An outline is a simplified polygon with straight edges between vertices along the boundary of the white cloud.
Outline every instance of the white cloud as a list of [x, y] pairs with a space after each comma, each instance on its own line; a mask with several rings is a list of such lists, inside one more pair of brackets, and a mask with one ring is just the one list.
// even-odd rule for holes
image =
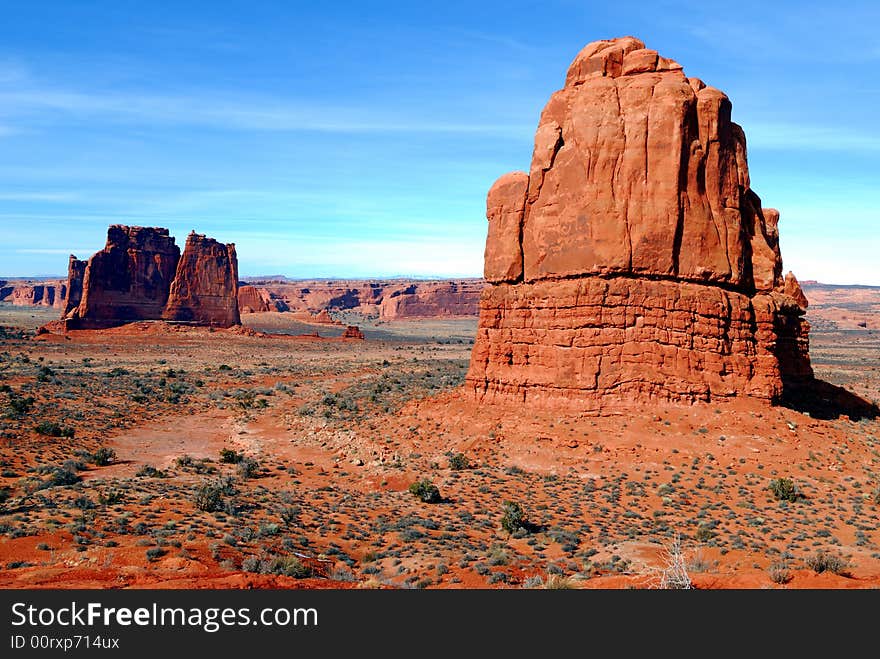
[[196, 125], [237, 130], [281, 132], [304, 131], [342, 133], [429, 133], [510, 135], [518, 138], [532, 130], [531, 126], [511, 124], [468, 122], [399, 114], [390, 109], [370, 110], [351, 106], [339, 107], [310, 104], [299, 101], [256, 98], [230, 100], [208, 94], [204, 96], [171, 96], [140, 94], [97, 93], [50, 89], [17, 89], [0, 91], [0, 109], [4, 114], [30, 116], [39, 112], [63, 113], [76, 117], [101, 117], [114, 121], [158, 124]]
[[743, 123], [747, 136], [748, 148], [790, 150], [831, 151], [880, 151], [880, 134], [866, 134], [837, 127], [801, 124], [754, 122], [748, 121]]

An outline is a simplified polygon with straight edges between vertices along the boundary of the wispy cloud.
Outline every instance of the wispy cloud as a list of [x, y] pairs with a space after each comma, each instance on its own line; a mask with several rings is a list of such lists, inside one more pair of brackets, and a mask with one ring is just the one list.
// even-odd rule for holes
[[[16, 254], [28, 254], [65, 255], [72, 253], [77, 253], [77, 249], [66, 249], [44, 248], [23, 248], [14, 250]], [[85, 248], [78, 250], [83, 253], [89, 251]]]
[[59, 89], [0, 90], [0, 112], [6, 115], [32, 117], [36, 114], [61, 114], [76, 118], [101, 118], [117, 122], [198, 126], [232, 130], [288, 132], [301, 131], [340, 133], [432, 133], [509, 135], [519, 137], [531, 130], [532, 126], [448, 120], [429, 116], [401, 115], [399, 111], [354, 107], [333, 107], [288, 100], [282, 101], [264, 98], [237, 99], [233, 101], [210, 93], [200, 96], [181, 96], [128, 93], [89, 93]]
[[77, 200], [79, 196], [72, 193], [50, 192], [8, 192], [0, 191], [0, 201], [27, 202], [67, 202]]
[[789, 150], [875, 152], [880, 150], [880, 134], [865, 134], [836, 127], [787, 123], [744, 122], [750, 148]]

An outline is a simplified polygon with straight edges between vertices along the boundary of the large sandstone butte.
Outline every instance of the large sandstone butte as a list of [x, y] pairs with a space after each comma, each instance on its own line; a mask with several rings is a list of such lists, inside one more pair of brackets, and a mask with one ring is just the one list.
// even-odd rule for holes
[[571, 63], [563, 89], [555, 92], [541, 114], [530, 171], [505, 174], [490, 189], [487, 200], [488, 235], [485, 252], [485, 277], [489, 284], [481, 296], [479, 327], [466, 382], [481, 400], [507, 399], [576, 406], [585, 410], [601, 410], [608, 402], [653, 399], [692, 402], [746, 395], [776, 401], [785, 387], [811, 379], [804, 296], [793, 274], [783, 278], [777, 227], [779, 212], [765, 208], [750, 186], [744, 131], [731, 120], [731, 103], [724, 93], [684, 74], [681, 66], [631, 37], [589, 43]]
[[191, 232], [187, 239], [183, 254], [178, 263], [175, 277], [172, 281], [167, 303], [162, 317], [167, 320], [193, 322], [197, 324], [227, 327], [240, 324], [238, 301], [238, 279], [237, 258], [234, 244], [222, 244], [211, 238]]
[[237, 263], [234, 245], [224, 245], [194, 233], [189, 236], [183, 257], [168, 229], [160, 228], [113, 225], [109, 228], [106, 246], [85, 262], [71, 256], [69, 263], [67, 301], [62, 316], [64, 329], [99, 329], [136, 321], [161, 319], [191, 322], [195, 324], [225, 327], [238, 324], [237, 287]]

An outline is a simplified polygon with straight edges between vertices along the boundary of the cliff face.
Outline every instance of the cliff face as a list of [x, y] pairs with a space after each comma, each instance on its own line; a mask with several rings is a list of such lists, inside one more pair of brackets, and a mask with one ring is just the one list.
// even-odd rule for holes
[[71, 312], [71, 319], [77, 328], [101, 328], [138, 320], [147, 320], [161, 318], [180, 255], [180, 251], [167, 229], [113, 225], [109, 229], [105, 248], [91, 257], [84, 269], [81, 300], [77, 308]]
[[188, 237], [183, 254], [178, 263], [176, 273], [169, 292], [168, 301], [162, 316], [165, 320], [193, 322], [200, 325], [227, 327], [240, 324], [238, 304], [238, 281], [237, 258], [234, 244], [222, 244], [211, 238], [192, 232]]
[[211, 239], [194, 234], [189, 237], [183, 259], [168, 229], [114, 225], [109, 228], [106, 247], [85, 262], [70, 256], [68, 286], [70, 292], [62, 317], [68, 329], [89, 329], [110, 327], [138, 320], [179, 320], [224, 327], [238, 323], [237, 297], [237, 264], [234, 246], [222, 245]]
[[689, 401], [740, 395], [778, 399], [785, 381], [810, 377], [804, 297], [793, 276], [784, 281], [778, 241], [778, 211], [764, 208], [750, 186], [744, 132], [731, 119], [731, 103], [722, 92], [682, 73], [682, 67], [631, 37], [592, 43], [580, 52], [569, 69], [564, 88], [552, 95], [539, 120], [530, 171], [502, 175], [487, 196], [488, 233], [485, 254], [485, 279], [491, 284], [482, 295], [479, 328], [467, 381], [478, 397], [565, 402], [594, 408], [611, 399], [658, 398]]
[[32, 306], [63, 307], [67, 296], [67, 284], [60, 282], [48, 282], [44, 283], [26, 283], [3, 288], [0, 292], [0, 298], [8, 301], [17, 306]]
[[262, 281], [239, 287], [239, 307], [243, 313], [266, 311], [290, 311], [315, 314], [325, 310], [337, 311], [346, 310], [377, 316], [385, 320], [410, 318], [476, 316], [479, 308], [479, 296], [485, 282], [477, 279], [408, 282], [396, 280], [358, 281], [315, 281], [291, 283], [278, 281]]
[[78, 260], [74, 255], [70, 255], [69, 259], [67, 289], [67, 297], [63, 306], [62, 317], [65, 317], [78, 307], [81, 302], [82, 298], [84, 280], [87, 261]]

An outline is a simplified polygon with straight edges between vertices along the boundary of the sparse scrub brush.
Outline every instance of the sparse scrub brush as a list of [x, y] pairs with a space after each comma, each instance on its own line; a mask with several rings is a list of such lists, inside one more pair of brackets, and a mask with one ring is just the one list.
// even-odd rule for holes
[[425, 478], [410, 485], [409, 492], [418, 498], [423, 502], [428, 503], [436, 503], [441, 502], [442, 498], [438, 487], [432, 484], [429, 479]]

